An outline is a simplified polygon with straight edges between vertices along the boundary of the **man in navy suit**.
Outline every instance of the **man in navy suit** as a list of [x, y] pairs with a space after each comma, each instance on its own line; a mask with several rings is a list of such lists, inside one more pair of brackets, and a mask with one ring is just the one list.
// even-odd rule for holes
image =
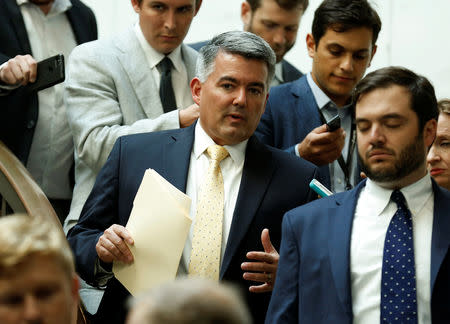
[[[50, 200], [61, 221], [68, 215], [73, 185], [73, 151], [72, 136], [67, 121], [66, 112], [63, 100], [63, 85], [61, 84], [39, 92], [28, 92], [26, 88], [20, 86], [35, 81], [37, 72], [36, 62], [45, 59], [58, 53], [64, 54], [66, 58], [76, 45], [97, 39], [97, 29], [95, 17], [92, 11], [79, 0], [32, 0], [28, 1], [2, 0], [0, 6], [0, 95], [0, 128], [0, 138], [8, 147], [24, 164]], [[8, 91], [1, 90], [1, 86], [6, 86]]]
[[[296, 40], [301, 18], [308, 6], [310, 0], [247, 0], [242, 2], [241, 7], [241, 19], [244, 24], [244, 30], [250, 32], [254, 33], [267, 41], [276, 54], [277, 63], [275, 69], [275, 74], [271, 83], [271, 87], [296, 80], [304, 74], [283, 58], [285, 55], [294, 45]], [[204, 41], [189, 45], [194, 49], [199, 50], [209, 42]]]
[[[296, 81], [272, 89], [265, 112], [255, 134], [264, 143], [293, 153], [319, 166], [324, 177], [325, 185], [336, 192], [347, 190], [360, 181], [354, 132], [353, 108], [350, 103], [352, 92], [357, 82], [362, 78], [376, 51], [376, 42], [381, 26], [380, 18], [366, 0], [326, 0], [316, 9], [312, 26], [312, 33], [307, 35], [306, 43], [309, 55], [313, 60], [312, 72]], [[324, 124], [338, 114], [342, 126], [334, 131], [330, 131]]]
[[[224, 194], [223, 223], [219, 279], [234, 282], [244, 289], [255, 323], [263, 323], [270, 296], [277, 267], [282, 216], [286, 211], [314, 199], [314, 194], [308, 189], [308, 184], [317, 174], [317, 168], [308, 162], [276, 149], [265, 146], [252, 135], [264, 110], [270, 81], [274, 72], [275, 56], [269, 45], [256, 35], [246, 32], [227, 32], [216, 37], [201, 50], [196, 78], [191, 81], [192, 98], [199, 106], [200, 115], [199, 122], [189, 128], [121, 137], [116, 143], [105, 165], [100, 172], [93, 189], [83, 209], [79, 222], [68, 234], [68, 239], [74, 251], [78, 273], [90, 284], [107, 286], [96, 317], [101, 323], [122, 323], [125, 313], [123, 303], [129, 293], [111, 274], [112, 261], [132, 262], [133, 257], [125, 242], [133, 245], [133, 240], [125, 228], [132, 208], [134, 198], [146, 169], [153, 168], [171, 183], [192, 198], [191, 217], [196, 221], [197, 194], [209, 163], [207, 148], [214, 144], [225, 147], [230, 154], [219, 164], [223, 177]], [[178, 273], [188, 274], [193, 237], [191, 233], [186, 242]]]
[[[434, 89], [427, 79], [403, 68], [389, 67], [368, 74], [355, 89], [357, 142], [361, 167], [369, 179], [360, 182], [353, 190], [327, 197], [288, 212], [283, 219], [280, 259], [276, 283], [265, 323], [435, 323], [448, 323], [450, 316], [450, 192], [438, 186], [431, 178], [426, 169], [426, 154], [435, 137], [438, 112]], [[394, 199], [402, 196], [405, 201], [398, 206]], [[403, 222], [397, 222], [396, 218], [403, 218]], [[409, 290], [403, 299], [402, 293]]]

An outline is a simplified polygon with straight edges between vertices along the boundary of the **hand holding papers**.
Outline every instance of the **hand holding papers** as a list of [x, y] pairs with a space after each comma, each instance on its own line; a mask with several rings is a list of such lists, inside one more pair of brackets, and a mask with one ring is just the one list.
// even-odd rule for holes
[[133, 207], [126, 227], [134, 241], [134, 245], [129, 247], [134, 257], [134, 263], [129, 265], [119, 262], [114, 262], [113, 269], [115, 276], [129, 291], [133, 296], [154, 286], [175, 278], [181, 256], [192, 221], [189, 217], [189, 211], [191, 202], [190, 198], [177, 189], [152, 169], [147, 169], [135, 198]]

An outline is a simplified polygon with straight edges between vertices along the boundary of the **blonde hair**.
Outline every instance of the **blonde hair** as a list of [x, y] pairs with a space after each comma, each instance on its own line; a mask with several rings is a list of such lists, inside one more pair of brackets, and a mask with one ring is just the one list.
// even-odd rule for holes
[[49, 256], [54, 258], [62, 267], [65, 273], [71, 278], [75, 272], [74, 261], [72, 253], [62, 230], [54, 224], [42, 217], [33, 217], [23, 214], [14, 214], [6, 216], [0, 218], [0, 227], [1, 231], [0, 238], [0, 275], [4, 275], [12, 270], [19, 264], [26, 261], [30, 256], [35, 255]]
[[440, 113], [443, 113], [450, 114], [450, 99], [443, 99], [438, 101], [438, 108]]

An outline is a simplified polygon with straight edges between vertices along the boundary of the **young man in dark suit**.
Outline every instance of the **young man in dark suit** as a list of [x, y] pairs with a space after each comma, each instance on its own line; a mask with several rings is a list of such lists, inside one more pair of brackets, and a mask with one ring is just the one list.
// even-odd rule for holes
[[450, 294], [450, 192], [436, 184], [427, 172], [426, 154], [435, 137], [438, 112], [434, 88], [427, 79], [403, 68], [389, 67], [368, 74], [357, 86], [355, 91], [357, 142], [361, 167], [368, 179], [361, 182], [353, 190], [331, 196], [295, 209], [287, 213], [283, 220], [283, 237], [281, 245], [279, 269], [266, 323], [335, 323], [339, 324], [386, 323], [448, 323]]
[[[270, 296], [278, 260], [277, 250], [281, 236], [281, 218], [285, 211], [314, 199], [315, 195], [307, 185], [314, 177], [318, 177], [317, 168], [308, 162], [286, 153], [262, 144], [252, 135], [264, 110], [268, 94], [269, 84], [274, 72], [275, 56], [271, 48], [259, 37], [249, 32], [227, 32], [216, 37], [200, 51], [196, 77], [190, 82], [193, 99], [199, 106], [200, 116], [198, 122], [188, 128], [121, 137], [116, 143], [105, 165], [100, 172], [93, 189], [83, 209], [79, 222], [68, 234], [69, 241], [74, 251], [78, 272], [89, 283], [97, 285], [109, 279], [97, 316], [106, 323], [121, 323], [125, 315], [123, 304], [129, 293], [112, 275], [111, 268], [112, 261], [132, 262], [133, 257], [125, 242], [133, 245], [133, 239], [125, 228], [133, 205], [134, 198], [146, 169], [153, 168], [175, 186], [193, 199], [190, 215], [193, 219], [192, 232], [196, 233], [196, 227], [202, 217], [203, 178], [214, 155], [209, 149], [226, 150], [218, 171], [222, 178], [223, 198], [213, 200], [223, 205], [216, 210], [221, 214], [209, 228], [220, 228], [220, 240], [209, 242], [213, 234], [203, 236], [189, 235], [180, 262], [178, 273], [231, 281], [243, 288], [255, 323], [263, 323]], [[208, 253], [204, 260], [216, 255], [217, 264], [207, 268], [193, 266], [192, 255], [198, 260], [194, 242], [207, 243], [203, 240], [208, 240], [208, 247], [218, 246], [217, 254]]]
[[[355, 142], [353, 108], [350, 103], [351, 94], [357, 82], [362, 78], [376, 51], [376, 41], [382, 25], [379, 16], [366, 0], [326, 0], [316, 9], [312, 27], [312, 33], [307, 35], [306, 43], [309, 55], [313, 59], [311, 72], [298, 80], [272, 89], [265, 112], [255, 134], [263, 143], [291, 152], [319, 166], [324, 176], [324, 184], [335, 192], [340, 192], [350, 188], [360, 181]], [[331, 132], [324, 123], [339, 115], [341, 127]]]

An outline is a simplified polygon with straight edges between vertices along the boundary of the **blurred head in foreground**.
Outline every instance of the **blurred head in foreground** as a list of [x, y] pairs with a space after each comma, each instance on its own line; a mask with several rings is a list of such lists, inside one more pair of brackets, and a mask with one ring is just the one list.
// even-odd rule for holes
[[78, 304], [78, 281], [74, 267], [73, 257], [62, 230], [52, 223], [46, 221], [45, 219], [16, 214], [0, 218], [1, 233], [0, 238], [0, 323], [5, 324], [27, 323], [40, 324], [51, 324], [74, 323]]
[[196, 278], [186, 278], [165, 284], [154, 289], [134, 301], [130, 312], [127, 319], [127, 324], [251, 324], [251, 318], [243, 300], [236, 290], [231, 287], [217, 282]]

